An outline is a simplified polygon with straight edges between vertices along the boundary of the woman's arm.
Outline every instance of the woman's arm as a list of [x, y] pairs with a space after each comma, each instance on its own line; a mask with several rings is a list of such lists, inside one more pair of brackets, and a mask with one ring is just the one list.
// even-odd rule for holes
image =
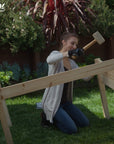
[[47, 57], [47, 63], [50, 64], [54, 64], [63, 59], [63, 58], [68, 56], [68, 52], [64, 52], [54, 51]]

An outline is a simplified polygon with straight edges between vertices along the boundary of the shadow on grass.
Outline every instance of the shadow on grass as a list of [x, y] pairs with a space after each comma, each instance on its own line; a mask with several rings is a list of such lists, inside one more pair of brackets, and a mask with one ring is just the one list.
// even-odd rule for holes
[[[103, 118], [101, 119], [94, 114], [85, 107], [83, 105], [79, 105], [78, 103], [77, 107], [79, 108], [83, 111], [90, 121], [90, 127], [84, 128], [80, 128], [79, 133], [71, 135], [64, 134], [54, 127], [47, 128], [43, 128], [40, 124], [41, 120], [40, 114], [42, 110], [37, 110], [35, 106], [36, 105], [21, 104], [19, 105], [8, 105], [8, 107], [12, 122], [13, 126], [11, 127], [12, 137], [13, 135], [14, 144], [60, 144], [112, 144], [112, 143], [114, 140], [113, 136], [114, 130], [114, 125], [112, 125], [114, 122], [114, 118], [112, 118], [109, 120]], [[1, 144], [5, 144], [5, 141], [4, 136], [2, 131], [2, 135], [0, 137], [1, 140], [0, 141]], [[2, 130], [2, 129], [0, 126], [0, 134]]]

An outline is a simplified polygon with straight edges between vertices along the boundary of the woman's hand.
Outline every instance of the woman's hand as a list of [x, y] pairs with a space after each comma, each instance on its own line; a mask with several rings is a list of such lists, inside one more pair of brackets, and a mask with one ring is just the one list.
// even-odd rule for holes
[[84, 50], [81, 48], [77, 48], [74, 50], [69, 50], [68, 53], [69, 57], [76, 56], [76, 57], [79, 56], [84, 55]]

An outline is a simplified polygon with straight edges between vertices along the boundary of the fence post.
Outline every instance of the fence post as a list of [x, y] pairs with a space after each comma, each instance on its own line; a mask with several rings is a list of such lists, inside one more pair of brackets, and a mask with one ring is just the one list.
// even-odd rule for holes
[[[12, 125], [10, 119], [7, 107], [5, 101], [2, 97], [3, 97], [1, 93], [1, 90], [0, 92], [0, 117], [1, 123], [5, 137], [7, 144], [13, 144], [12, 136], [10, 130], [9, 126], [11, 126]], [[1, 84], [0, 87], [1, 89]]]
[[[109, 113], [107, 100], [106, 96], [105, 85], [103, 81], [102, 74], [99, 74], [97, 75], [99, 87], [100, 88], [100, 92], [102, 104], [104, 117], [108, 119], [110, 118]], [[99, 63], [102, 62], [98, 57], [96, 60], [95, 58], [95, 63]]]

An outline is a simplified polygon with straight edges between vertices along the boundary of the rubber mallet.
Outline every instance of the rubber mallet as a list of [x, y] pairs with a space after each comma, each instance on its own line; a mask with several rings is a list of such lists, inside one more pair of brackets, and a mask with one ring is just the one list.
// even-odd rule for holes
[[[87, 44], [87, 45], [82, 48], [85, 52], [88, 48], [89, 48], [96, 43], [100, 44], [100, 45], [105, 42], [105, 40], [101, 34], [97, 31], [98, 32], [93, 33], [93, 35], [92, 35], [94, 38], [94, 40], [93, 40]], [[73, 59], [76, 59], [76, 56], [72, 56]]]

